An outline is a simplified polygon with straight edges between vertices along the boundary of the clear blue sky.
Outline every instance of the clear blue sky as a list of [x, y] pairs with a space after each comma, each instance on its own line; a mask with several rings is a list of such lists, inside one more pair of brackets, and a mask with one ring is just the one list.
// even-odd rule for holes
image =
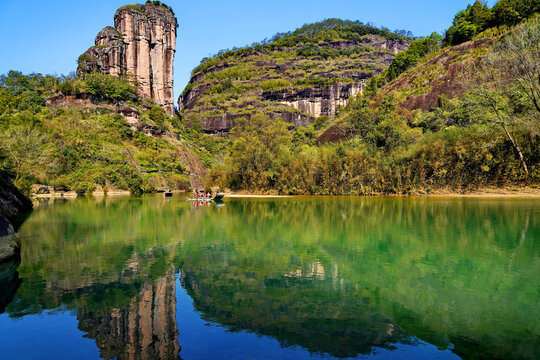
[[[450, 24], [456, 12], [475, 0], [277, 0], [263, 1], [251, 0], [205, 1], [169, 0], [164, 2], [173, 7], [180, 23], [178, 34], [175, 64], [175, 97], [179, 95], [189, 80], [190, 73], [203, 57], [216, 53], [220, 49], [242, 46], [271, 36], [278, 32], [290, 31], [305, 24], [333, 17], [368, 22], [394, 29], [410, 30], [417, 36], [429, 35], [434, 31], [442, 33]], [[107, 25], [113, 25], [113, 16], [119, 6], [145, 1], [100, 0], [72, 1], [49, 0], [45, 1], [24, 0], [0, 0], [0, 32], [2, 39], [0, 61], [0, 74], [12, 70], [18, 70], [25, 73], [38, 72], [45, 74], [67, 74], [76, 69], [76, 59], [93, 44], [96, 34]], [[491, 6], [497, 1], [492, 0], [487, 3]]]

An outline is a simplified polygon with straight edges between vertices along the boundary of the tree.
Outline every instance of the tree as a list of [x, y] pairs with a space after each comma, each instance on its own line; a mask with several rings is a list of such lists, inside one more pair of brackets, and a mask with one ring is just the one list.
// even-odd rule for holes
[[[512, 129], [527, 122], [534, 122], [530, 128], [536, 129], [540, 128], [540, 19], [537, 18], [518, 27], [496, 43], [494, 51], [468, 69], [469, 78], [467, 86], [470, 90], [469, 98], [474, 104], [482, 106], [490, 111], [482, 116], [484, 121], [501, 127], [509, 140], [518, 156], [526, 175], [530, 174], [522, 151]], [[532, 113], [519, 107], [520, 102], [514, 100], [522, 94], [528, 99]]]
[[44, 156], [44, 149], [47, 138], [40, 130], [33, 126], [20, 125], [8, 129], [1, 137], [1, 145], [7, 157], [13, 165], [15, 172], [15, 181], [17, 182], [27, 167], [37, 164]]
[[249, 120], [239, 119], [236, 126], [231, 132], [231, 136], [234, 140], [229, 155], [226, 160], [227, 166], [229, 170], [228, 181], [232, 188], [258, 190], [270, 188], [275, 184], [290, 154], [291, 138], [286, 125], [282, 120], [271, 120], [265, 115], [259, 113], [252, 116]]
[[486, 4], [477, 0], [473, 5], [470, 5], [464, 10], [459, 11], [454, 17], [453, 24], [446, 32], [445, 39], [446, 44], [451, 45], [456, 45], [472, 39], [477, 34], [484, 30], [489, 26], [492, 16], [492, 11]]
[[136, 98], [136, 91], [134, 86], [130, 85], [126, 79], [120, 79], [111, 75], [107, 75], [96, 73], [85, 75], [85, 84], [87, 92], [94, 97], [101, 100], [105, 100], [114, 102], [117, 104], [122, 101], [132, 100]]
[[538, 18], [529, 23], [522, 25], [506, 36], [499, 42], [495, 45], [496, 59], [493, 64], [524, 92], [535, 108], [540, 114], [540, 19]]
[[525, 19], [529, 18], [536, 13], [540, 12], [540, 3], [536, 0], [500, 0], [494, 6], [492, 10], [493, 12], [493, 16], [491, 24], [492, 26], [505, 25], [514, 25]]
[[419, 40], [413, 41], [408, 49], [396, 55], [393, 60], [387, 71], [386, 80], [389, 82], [396, 78], [408, 69], [416, 65], [424, 55], [438, 50], [441, 42], [441, 36], [434, 32], [429, 37]]

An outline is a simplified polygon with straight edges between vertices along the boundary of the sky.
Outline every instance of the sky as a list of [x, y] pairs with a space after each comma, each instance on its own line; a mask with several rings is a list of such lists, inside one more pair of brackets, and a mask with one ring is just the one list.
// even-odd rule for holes
[[[270, 37], [276, 33], [291, 31], [305, 24], [331, 18], [337, 18], [369, 22], [392, 29], [403, 29], [412, 31], [416, 36], [426, 36], [435, 31], [442, 34], [450, 25], [455, 14], [475, 0], [274, 0], [270, 1], [252, 0], [229, 0], [225, 1], [207, 0], [164, 0], [174, 10], [179, 21], [174, 71], [174, 90], [176, 99], [189, 81], [191, 70], [199, 64], [201, 59], [212, 55], [223, 49], [244, 46]], [[0, 34], [1, 38], [0, 75], [14, 69], [26, 73], [36, 72], [44, 74], [68, 74], [76, 69], [76, 59], [92, 45], [97, 34], [104, 26], [113, 25], [114, 12], [121, 6], [145, 1], [107, 0], [39, 0], [0, 0]], [[491, 7], [496, 1], [492, 0], [487, 2]]]

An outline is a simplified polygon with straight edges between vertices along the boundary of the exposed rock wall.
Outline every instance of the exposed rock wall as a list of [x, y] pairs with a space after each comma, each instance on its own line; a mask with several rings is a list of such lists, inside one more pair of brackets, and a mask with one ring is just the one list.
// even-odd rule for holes
[[362, 92], [364, 87], [364, 82], [346, 84], [338, 83], [322, 88], [288, 89], [277, 92], [266, 92], [262, 94], [263, 99], [273, 101], [278, 101], [285, 105], [292, 107], [311, 116], [318, 117], [324, 115], [331, 116], [335, 115], [337, 107], [346, 105], [350, 97]]
[[407, 109], [412, 110], [421, 109], [425, 111], [430, 111], [439, 106], [439, 97], [442, 95], [450, 99], [461, 96], [467, 91], [464, 82], [463, 74], [467, 72], [466, 66], [466, 61], [474, 60], [475, 56], [473, 52], [476, 49], [484, 49], [492, 46], [493, 39], [477, 39], [479, 40], [468, 41], [453, 47], [446, 49], [425, 63], [421, 64], [405, 73], [383, 88], [377, 95], [376, 99], [379, 103], [387, 96], [393, 93], [411, 94], [405, 97], [397, 95], [398, 100], [404, 98], [401, 102], [400, 105]]
[[0, 263], [19, 256], [20, 244], [14, 233], [15, 233], [15, 229], [12, 223], [17, 220], [17, 217], [24, 212], [32, 209], [32, 202], [17, 189], [10, 180], [5, 178], [0, 175]]
[[[253, 113], [241, 113], [237, 114], [223, 113], [222, 115], [213, 117], [211, 116], [207, 116], [199, 118], [201, 122], [204, 132], [211, 134], [224, 135], [234, 127], [236, 119], [243, 118], [250, 119]], [[295, 126], [306, 126], [311, 123], [315, 122], [315, 118], [311, 117], [299, 112], [287, 111], [275, 111], [273, 112], [266, 112], [270, 119], [274, 120], [279, 118], [285, 122], [292, 124]], [[189, 122], [188, 125], [192, 125]]]
[[141, 6], [125, 6], [118, 9], [114, 17], [115, 28], [108, 26], [97, 34], [94, 45], [79, 58], [78, 75], [95, 72], [117, 76], [125, 75], [132, 76], [137, 83], [138, 95], [142, 98], [152, 100], [164, 109], [171, 116], [174, 112], [173, 79], [173, 65], [176, 48], [176, 37], [177, 21], [172, 12], [164, 7], [152, 4]]

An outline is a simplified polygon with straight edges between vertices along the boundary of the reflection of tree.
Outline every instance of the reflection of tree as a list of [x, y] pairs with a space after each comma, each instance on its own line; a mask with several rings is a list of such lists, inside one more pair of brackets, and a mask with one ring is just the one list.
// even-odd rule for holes
[[[452, 344], [454, 352], [468, 358], [533, 358], [540, 347], [540, 336], [533, 320], [540, 316], [537, 297], [539, 263], [535, 260], [540, 252], [539, 242], [522, 242], [518, 238], [534, 237], [540, 229], [538, 218], [526, 219], [539, 208], [535, 201], [516, 201], [424, 199], [312, 199], [240, 200], [228, 203], [226, 219], [210, 223], [183, 246], [183, 263], [184, 285], [205, 317], [235, 329], [244, 329], [275, 337], [284, 343], [301, 345], [314, 352], [328, 352], [337, 356], [348, 356], [369, 351], [371, 346], [382, 346], [404, 337], [401, 329], [443, 349]], [[391, 325], [400, 332], [386, 336], [385, 328]], [[508, 261], [513, 255], [515, 268], [507, 272]]]
[[[368, 352], [372, 346], [388, 346], [410, 334], [443, 348], [452, 343], [456, 353], [469, 357], [477, 351], [485, 357], [533, 358], [540, 348], [540, 337], [535, 320], [540, 317], [537, 298], [540, 246], [537, 235], [540, 231], [537, 202], [524, 200], [511, 201], [444, 199], [312, 198], [231, 200], [218, 212], [213, 206], [201, 211], [191, 211], [187, 202], [165, 202], [160, 198], [110, 200], [106, 198], [101, 202], [83, 199], [38, 209], [22, 230], [27, 237], [39, 233], [39, 241], [30, 240], [23, 243], [20, 273], [24, 280], [7, 312], [14, 317], [56, 308], [77, 309], [82, 326], [97, 342], [105, 357], [116, 355], [123, 344], [134, 349], [141, 344], [143, 334], [132, 337], [119, 330], [142, 306], [142, 293], [163, 279], [172, 264], [183, 269], [183, 283], [204, 315], [233, 329], [245, 329], [274, 337], [286, 345], [300, 345], [315, 352], [324, 352], [341, 356]], [[142, 325], [136, 322], [130, 329], [140, 329]]]
[[179, 359], [178, 329], [175, 316], [176, 312], [176, 300], [175, 277], [174, 269], [170, 268], [164, 276], [151, 283], [142, 285], [138, 293], [130, 301], [126, 307], [112, 309], [108, 314], [96, 314], [84, 308], [78, 310], [79, 329], [88, 333], [88, 337], [95, 339], [103, 358], [107, 359], [116, 358], [120, 360], [125, 359]]

